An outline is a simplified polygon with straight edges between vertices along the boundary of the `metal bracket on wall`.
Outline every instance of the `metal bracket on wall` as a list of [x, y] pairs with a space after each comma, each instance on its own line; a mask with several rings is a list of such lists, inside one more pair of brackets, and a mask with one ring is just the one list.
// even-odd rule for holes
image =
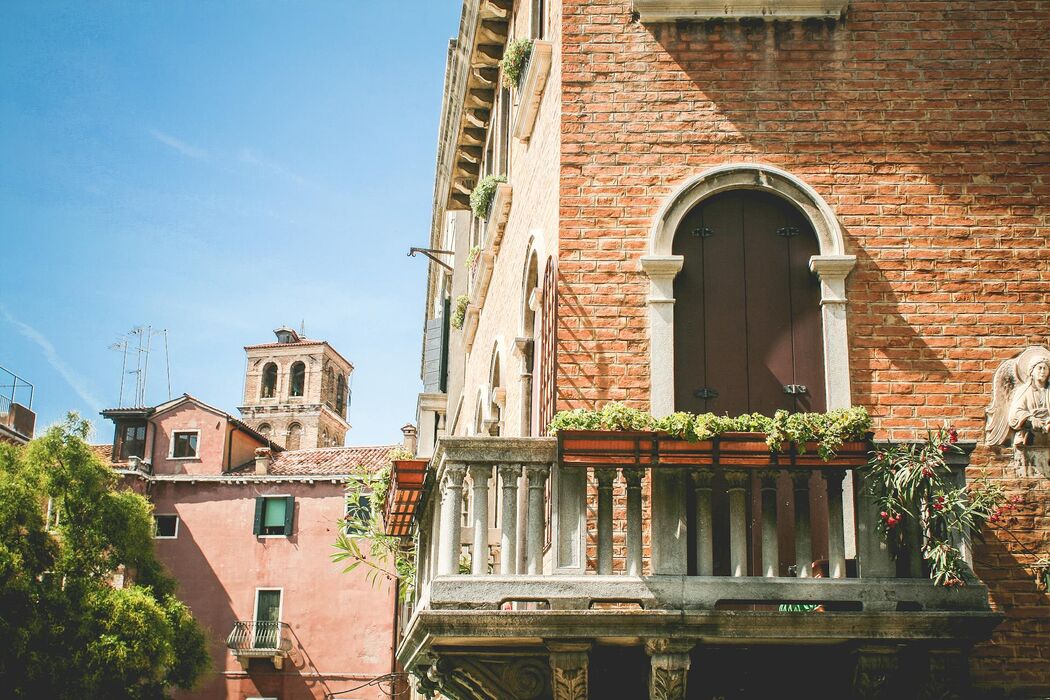
[[450, 273], [454, 271], [452, 266], [434, 256], [437, 254], [446, 255], [454, 255], [454, 251], [450, 251], [415, 247], [411, 247], [407, 255], [414, 258], [417, 253], [421, 253], [437, 264], [445, 268]]
[[694, 237], [704, 238], [712, 236], [714, 233], [710, 228], [706, 227], [698, 227], [691, 232]]
[[786, 227], [782, 227], [776, 230], [775, 234], [779, 236], [788, 238], [796, 236], [800, 234], [800, 231], [797, 227], [790, 226]]
[[805, 394], [809, 391], [805, 385], [792, 384], [790, 385], [785, 385], [783, 388], [784, 393], [790, 395], [798, 395]]
[[694, 396], [701, 399], [706, 400], [712, 399], [718, 397], [718, 392], [708, 387], [704, 387], [694, 391]]

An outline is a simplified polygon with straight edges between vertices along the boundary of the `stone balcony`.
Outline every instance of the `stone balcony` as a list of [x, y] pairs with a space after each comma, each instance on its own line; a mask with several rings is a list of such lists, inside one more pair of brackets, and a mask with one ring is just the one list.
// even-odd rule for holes
[[[663, 461], [655, 456], [624, 465], [619, 459], [573, 461], [555, 438], [478, 438], [443, 438], [435, 454], [418, 525], [420, 534], [416, 597], [406, 616], [397, 658], [420, 679], [419, 689], [457, 698], [587, 698], [611, 696], [620, 686], [601, 687], [630, 665], [643, 662], [649, 698], [711, 697], [722, 669], [709, 660], [722, 653], [787, 654], [810, 648], [813, 662], [850, 670], [828, 687], [829, 697], [883, 697], [866, 686], [895, 687], [906, 681], [914, 694], [932, 686], [965, 689], [965, 649], [989, 635], [1001, 617], [990, 610], [986, 588], [973, 576], [962, 589], [937, 588], [925, 575], [917, 555], [894, 562], [869, 524], [874, 513], [861, 497], [852, 509], [842, 509], [843, 484], [861, 479], [849, 468], [829, 468], [802, 460], [757, 469], [719, 459]], [[588, 680], [588, 667], [611, 669]]]

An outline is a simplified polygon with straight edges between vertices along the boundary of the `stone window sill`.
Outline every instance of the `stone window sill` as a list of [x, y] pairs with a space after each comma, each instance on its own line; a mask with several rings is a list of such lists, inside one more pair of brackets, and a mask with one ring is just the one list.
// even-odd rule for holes
[[521, 83], [519, 97], [518, 109], [513, 128], [514, 137], [522, 141], [528, 141], [531, 137], [538, 114], [540, 104], [550, 71], [552, 51], [552, 45], [551, 41], [535, 40], [533, 44], [527, 72]]
[[642, 22], [666, 22], [684, 20], [701, 20], [719, 18], [759, 18], [777, 20], [816, 18], [838, 19], [845, 11], [849, 0], [634, 0], [634, 6]]

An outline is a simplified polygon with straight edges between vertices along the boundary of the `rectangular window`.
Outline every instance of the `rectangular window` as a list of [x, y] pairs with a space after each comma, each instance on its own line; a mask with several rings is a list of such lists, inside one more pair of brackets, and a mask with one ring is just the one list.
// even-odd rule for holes
[[172, 439], [171, 458], [182, 459], [196, 458], [198, 455], [198, 449], [199, 431], [195, 430], [193, 431], [174, 431]]
[[531, 37], [534, 39], [543, 39], [545, 34], [546, 24], [546, 0], [532, 0], [531, 15]]
[[154, 537], [158, 539], [172, 539], [177, 538], [179, 523], [179, 516], [172, 514], [154, 514]]
[[265, 496], [256, 498], [255, 517], [253, 531], [256, 536], [291, 536], [294, 511], [294, 496]]
[[123, 424], [119, 429], [118, 434], [118, 456], [120, 461], [126, 461], [133, 456], [141, 458], [145, 457], [144, 453], [146, 430], [146, 424], [143, 422]]

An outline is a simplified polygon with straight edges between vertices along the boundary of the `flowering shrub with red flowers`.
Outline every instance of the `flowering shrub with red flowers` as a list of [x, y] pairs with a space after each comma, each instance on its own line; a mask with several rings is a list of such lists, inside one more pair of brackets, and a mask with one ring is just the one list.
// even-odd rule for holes
[[976, 480], [962, 487], [958, 487], [944, 455], [957, 450], [958, 434], [953, 428], [944, 428], [929, 434], [923, 443], [892, 445], [875, 450], [867, 473], [869, 494], [875, 499], [880, 511], [878, 529], [896, 557], [905, 551], [920, 537], [922, 557], [926, 560], [931, 579], [937, 584], [952, 587], [964, 585], [967, 566], [956, 544], [960, 535], [979, 536], [985, 522], [997, 523], [1016, 501], [1010, 503], [1001, 488], [982, 480]]

